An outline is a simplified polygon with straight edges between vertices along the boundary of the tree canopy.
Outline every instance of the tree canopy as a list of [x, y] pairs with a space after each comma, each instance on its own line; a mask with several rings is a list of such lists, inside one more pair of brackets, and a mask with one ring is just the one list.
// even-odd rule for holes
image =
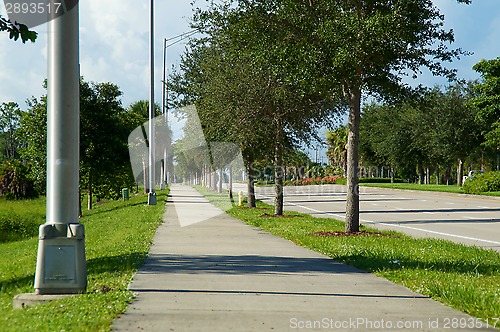
[[[121, 188], [133, 185], [133, 179], [130, 167], [127, 142], [128, 135], [135, 128], [128, 118], [126, 110], [122, 107], [120, 99], [122, 93], [117, 85], [110, 83], [102, 83], [88, 82], [81, 78], [80, 83], [80, 126], [81, 130], [80, 147], [80, 181], [81, 187], [97, 194], [98, 198], [111, 197], [118, 198]], [[31, 175], [40, 193], [45, 192], [46, 172], [46, 149], [47, 99], [45, 95], [40, 98], [32, 98], [29, 102], [29, 110], [22, 115], [19, 133], [26, 140], [21, 152], [21, 158], [31, 165]]]
[[479, 110], [475, 119], [481, 127], [486, 139], [484, 144], [487, 146], [496, 149], [500, 149], [500, 57], [492, 60], [482, 60], [473, 67], [474, 70], [481, 74], [483, 81], [475, 87], [476, 96], [471, 101], [471, 105]]
[[[305, 1], [291, 0], [228, 0], [218, 4], [212, 4], [208, 11], [198, 11], [194, 18], [195, 25], [209, 36], [206, 40], [212, 42], [214, 36], [221, 36], [217, 43], [231, 45], [222, 49], [224, 54], [232, 65], [241, 53], [247, 55], [244, 59], [254, 69], [252, 75], [259, 78], [260, 84], [267, 87], [262, 105], [272, 105], [266, 109], [275, 129], [276, 142], [286, 135], [286, 131], [281, 133], [279, 128], [290, 128], [293, 133], [299, 132], [297, 128], [305, 129], [303, 133], [310, 133], [311, 125], [325, 120], [326, 112], [333, 110], [332, 102], [341, 107], [346, 104], [349, 108], [347, 146], [347, 183], [346, 232], [356, 232], [359, 228], [358, 153], [359, 137], [359, 128], [362, 96], [369, 95], [392, 101], [413, 91], [403, 78], [409, 75], [416, 78], [425, 67], [433, 74], [455, 79], [455, 71], [443, 65], [467, 53], [459, 49], [450, 49], [448, 45], [454, 41], [453, 32], [444, 29], [444, 18], [430, 0], [346, 0], [338, 1], [316, 0]], [[279, 150], [275, 150], [275, 166], [280, 163]], [[275, 174], [278, 181], [281, 174]], [[246, 89], [254, 89], [249, 84]]]
[[[481, 137], [479, 127], [474, 120], [477, 111], [468, 104], [472, 94], [474, 83], [465, 84], [457, 84], [449, 86], [443, 91], [438, 87], [429, 90], [416, 100], [394, 104], [371, 104], [364, 107], [361, 122], [361, 140], [360, 151], [364, 163], [369, 165], [390, 167], [401, 176], [412, 181], [418, 170], [419, 182], [423, 182], [423, 167], [430, 167], [448, 169], [455, 164], [459, 166], [468, 159], [481, 142]], [[461, 170], [458, 175], [461, 179]]]
[[318, 128], [342, 110], [337, 107], [336, 94], [326, 90], [322, 85], [324, 80], [314, 72], [318, 67], [304, 66], [304, 61], [311, 61], [311, 49], [306, 50], [307, 42], [299, 49], [286, 41], [294, 37], [294, 30], [283, 29], [283, 18], [274, 14], [279, 8], [271, 1], [259, 1], [249, 2], [241, 1], [233, 8], [228, 1], [219, 6], [214, 4], [206, 11], [198, 11], [194, 18], [194, 26], [209, 35], [192, 44], [191, 52], [183, 60], [184, 79], [175, 79], [186, 87], [177, 91], [189, 95], [190, 100], [195, 101], [204, 129], [210, 138], [238, 143], [248, 164], [258, 157], [271, 156], [274, 160], [276, 191], [275, 215], [283, 214], [283, 178], [284, 174], [283, 155], [285, 149], [315, 139]]

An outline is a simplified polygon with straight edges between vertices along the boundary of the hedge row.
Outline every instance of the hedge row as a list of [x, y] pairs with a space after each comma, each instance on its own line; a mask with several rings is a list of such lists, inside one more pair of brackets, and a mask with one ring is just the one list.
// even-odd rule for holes
[[479, 173], [473, 176], [472, 179], [468, 179], [464, 182], [462, 186], [464, 193], [471, 194], [480, 194], [485, 192], [489, 192], [500, 191], [500, 171], [493, 172]]
[[[321, 178], [320, 177], [314, 178], [307, 178], [298, 180], [290, 181], [285, 184], [292, 185], [296, 186], [303, 185], [310, 185], [333, 184], [339, 184], [346, 185], [346, 178], [342, 176], [336, 175], [334, 176], [328, 176]], [[360, 178], [358, 183], [391, 183], [391, 178]], [[400, 183], [404, 181], [401, 179], [394, 179], [393, 183]]]

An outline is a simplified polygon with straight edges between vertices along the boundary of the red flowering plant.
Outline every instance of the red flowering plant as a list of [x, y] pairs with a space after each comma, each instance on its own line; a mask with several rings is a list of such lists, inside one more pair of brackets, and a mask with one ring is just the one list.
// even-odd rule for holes
[[312, 178], [306, 178], [292, 181], [291, 184], [295, 186], [306, 185], [313, 185], [332, 184], [336, 184], [337, 180], [343, 178], [341, 175], [333, 175], [329, 176], [320, 177]]

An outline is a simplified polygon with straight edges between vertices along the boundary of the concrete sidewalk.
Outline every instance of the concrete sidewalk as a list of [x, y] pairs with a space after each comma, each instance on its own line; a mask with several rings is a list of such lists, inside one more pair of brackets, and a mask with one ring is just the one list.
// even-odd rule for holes
[[[173, 186], [164, 217], [164, 224], [159, 227], [148, 260], [136, 275], [130, 287], [138, 295], [125, 314], [114, 322], [113, 331], [278, 331], [319, 329], [345, 331], [388, 330], [429, 331], [444, 331], [457, 330], [452, 328], [454, 319], [465, 319], [472, 326], [481, 325], [473, 318], [405, 288], [373, 275], [336, 262], [329, 258], [245, 224], [224, 214], [212, 205], [193, 189], [185, 186]], [[178, 216], [199, 218], [200, 214], [210, 219], [194, 224], [188, 220], [180, 221]], [[459, 331], [483, 330], [470, 328]]]

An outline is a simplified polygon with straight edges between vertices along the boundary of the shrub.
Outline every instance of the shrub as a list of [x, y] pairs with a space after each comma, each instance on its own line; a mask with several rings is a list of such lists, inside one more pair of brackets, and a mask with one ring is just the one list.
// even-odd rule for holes
[[8, 160], [0, 165], [0, 196], [3, 196], [8, 199], [15, 199], [32, 198], [36, 196], [36, 193], [34, 189], [33, 181], [28, 178], [28, 169], [20, 162], [16, 160]]
[[[294, 186], [303, 185], [310, 185], [331, 184], [335, 184], [346, 185], [347, 181], [345, 177], [338, 175], [333, 176], [327, 176], [320, 178], [321, 177], [311, 178], [306, 178], [292, 181], [285, 184], [286, 185], [296, 185]], [[391, 183], [391, 178], [360, 178], [358, 183]], [[394, 183], [402, 183], [404, 180], [397, 178], [399, 179], [394, 179]]]
[[315, 165], [306, 170], [306, 174], [305, 175], [309, 178], [319, 178], [317, 177], [323, 178], [329, 176], [339, 176], [343, 174], [343, 170], [340, 168], [329, 165]]
[[467, 179], [464, 183], [462, 188], [465, 193], [470, 194], [480, 194], [484, 192], [495, 191], [500, 191], [500, 171], [496, 171], [494, 172], [490, 172], [475, 174], [472, 179]]
[[332, 176], [328, 176], [312, 178], [306, 178], [292, 181], [291, 184], [292, 185], [298, 186], [303, 185], [311, 185], [332, 184], [337, 184], [340, 179], [343, 179], [343, 177], [339, 175], [336, 175]]

